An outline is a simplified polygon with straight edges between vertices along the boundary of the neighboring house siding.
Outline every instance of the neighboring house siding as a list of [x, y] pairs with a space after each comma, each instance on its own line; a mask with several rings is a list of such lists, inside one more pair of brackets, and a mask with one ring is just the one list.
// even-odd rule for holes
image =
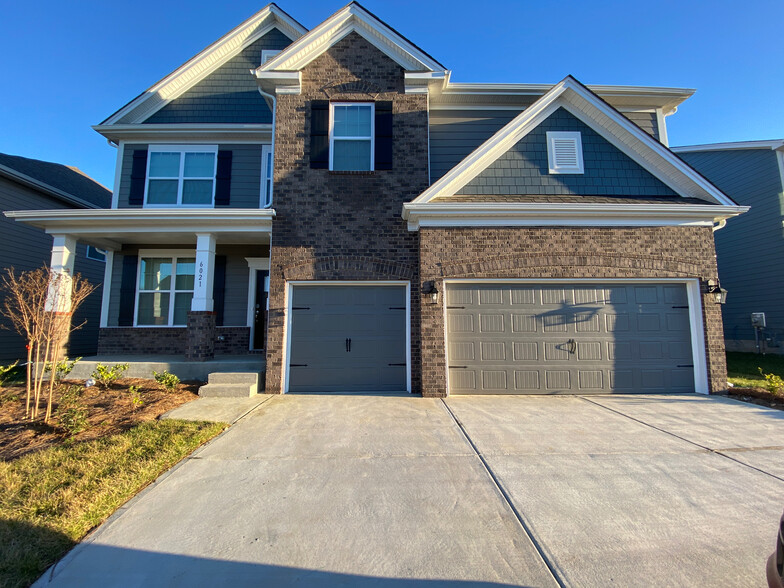
[[261, 51], [265, 49], [280, 50], [289, 45], [292, 41], [278, 30], [274, 29], [266, 35], [244, 49], [236, 56], [196, 85], [146, 119], [144, 123], [160, 124], [185, 123], [272, 123], [271, 111], [260, 94], [254, 78], [250, 71], [260, 66]]
[[[12, 267], [18, 272], [33, 270], [50, 263], [51, 257], [52, 238], [41, 230], [15, 221], [0, 214], [0, 267], [4, 269]], [[74, 271], [80, 273], [92, 283], [99, 285], [97, 289], [85, 302], [74, 323], [78, 324], [86, 318], [88, 322], [83, 329], [74, 334], [69, 352], [70, 356], [94, 354], [97, 347], [97, 330], [100, 314], [101, 284], [103, 277], [104, 263], [85, 258], [86, 245], [78, 244]], [[5, 178], [0, 178], [0, 211], [13, 210], [56, 209], [70, 208], [60, 200], [43, 194]], [[12, 361], [26, 356], [25, 341], [13, 331], [0, 328], [0, 362]], [[3, 318], [0, 324], [9, 326]]]
[[[591, 128], [563, 108], [559, 108], [508, 151], [459, 191], [463, 195], [598, 195], [621, 196], [677, 196], [674, 191], [619, 150]], [[549, 168], [546, 137], [546, 131], [579, 131], [581, 135], [585, 172], [581, 174], [549, 174]]]
[[748, 348], [754, 340], [754, 331], [750, 321], [750, 312], [765, 312], [769, 332], [784, 347], [784, 302], [781, 295], [784, 285], [784, 195], [776, 151], [756, 149], [679, 153], [680, 157], [695, 168], [739, 204], [751, 206], [750, 211], [728, 221], [727, 226], [715, 233], [719, 273], [722, 285], [728, 292], [727, 302], [723, 308], [726, 338], [730, 341], [745, 341]]
[[[491, 110], [468, 109], [464, 110], [431, 110], [429, 114], [430, 146], [430, 174], [431, 182], [435, 182], [486, 141], [505, 125], [518, 115], [523, 110]], [[657, 121], [655, 113], [629, 112], [624, 115], [658, 140], [659, 136]]]
[[[230, 204], [229, 208], [260, 208], [261, 185], [262, 145], [258, 144], [227, 144], [219, 146], [219, 150], [232, 150], [232, 164]], [[148, 144], [126, 144], [123, 151], [118, 201], [118, 208], [128, 208], [133, 158], [134, 151], [138, 149], [148, 149]]]

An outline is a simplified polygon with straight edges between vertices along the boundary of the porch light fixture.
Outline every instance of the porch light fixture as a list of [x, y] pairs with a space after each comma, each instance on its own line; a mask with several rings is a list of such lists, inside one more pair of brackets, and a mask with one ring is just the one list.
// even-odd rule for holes
[[706, 285], [706, 292], [711, 295], [715, 304], [725, 304], [727, 296], [727, 290], [721, 288], [720, 283], [718, 278], [712, 278], [707, 280]]
[[434, 281], [427, 281], [423, 283], [422, 293], [427, 296], [429, 296], [430, 302], [432, 304], [438, 304], [439, 298], [439, 292], [436, 286]]

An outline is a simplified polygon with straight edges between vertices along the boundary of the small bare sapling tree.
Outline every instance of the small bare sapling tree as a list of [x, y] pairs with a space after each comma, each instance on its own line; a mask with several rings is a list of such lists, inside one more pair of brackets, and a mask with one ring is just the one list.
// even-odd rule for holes
[[[27, 340], [27, 375], [26, 418], [35, 420], [39, 416], [47, 365], [56, 366], [61, 359], [62, 347], [71, 332], [82, 327], [84, 323], [72, 325], [71, 321], [73, 314], [95, 288], [78, 274], [74, 276], [53, 271], [46, 266], [34, 270], [21, 272], [17, 275], [13, 268], [8, 268], [0, 281], [0, 291], [5, 295], [0, 313], [10, 321], [12, 328]], [[57, 377], [57, 370], [51, 370], [48, 385], [47, 401], [44, 422], [48, 423], [52, 413], [53, 394]]]

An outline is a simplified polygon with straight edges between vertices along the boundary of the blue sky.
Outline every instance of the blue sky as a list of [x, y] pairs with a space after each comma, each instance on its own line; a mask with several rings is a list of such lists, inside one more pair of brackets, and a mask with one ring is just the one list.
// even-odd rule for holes
[[[636, 2], [632, 1], [531, 1], [364, 0], [362, 4], [451, 69], [453, 82], [555, 83], [569, 73], [586, 84], [651, 85], [697, 88], [697, 93], [667, 120], [671, 145], [784, 138], [784, 55], [781, 44], [784, 0]], [[94, 1], [46, 1], [5, 4], [0, 32], [0, 50], [5, 57], [0, 95], [0, 152], [76, 165], [109, 188], [113, 183], [115, 150], [90, 128], [262, 7], [264, 3], [245, 0], [227, 2], [138, 0], [131, 2]], [[344, 5], [341, 0], [278, 0], [278, 5], [310, 29]]]

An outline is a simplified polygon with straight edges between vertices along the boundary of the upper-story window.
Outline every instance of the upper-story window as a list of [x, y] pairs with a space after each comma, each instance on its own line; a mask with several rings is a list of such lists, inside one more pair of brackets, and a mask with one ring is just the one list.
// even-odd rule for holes
[[330, 164], [329, 169], [335, 171], [370, 171], [374, 169], [374, 103], [330, 103]]
[[202, 145], [188, 146], [156, 145], [149, 147], [145, 196], [145, 205], [155, 207], [187, 206], [192, 207], [213, 207], [215, 200], [215, 183], [217, 164], [217, 146], [206, 146]]

